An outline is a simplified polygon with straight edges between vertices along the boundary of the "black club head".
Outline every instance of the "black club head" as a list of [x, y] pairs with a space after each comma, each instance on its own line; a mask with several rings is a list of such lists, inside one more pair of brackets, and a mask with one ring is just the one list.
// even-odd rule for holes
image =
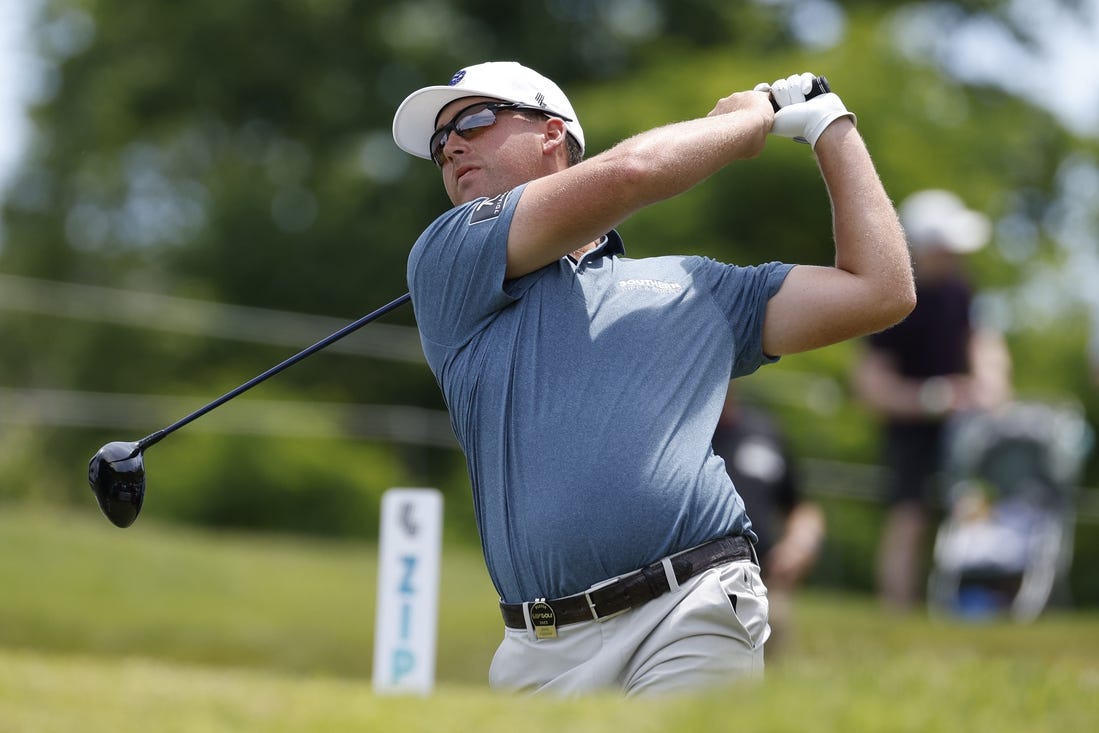
[[145, 493], [145, 474], [142, 453], [138, 444], [133, 442], [112, 442], [103, 446], [89, 462], [89, 483], [105, 516], [117, 527], [124, 528], [132, 524], [140, 511]]

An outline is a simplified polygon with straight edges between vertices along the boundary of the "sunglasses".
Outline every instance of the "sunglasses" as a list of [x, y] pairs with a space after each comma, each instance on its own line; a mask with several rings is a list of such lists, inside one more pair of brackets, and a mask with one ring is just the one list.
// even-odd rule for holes
[[429, 148], [432, 159], [441, 168], [446, 160], [444, 149], [451, 133], [454, 132], [464, 139], [469, 139], [478, 131], [491, 126], [497, 121], [496, 111], [504, 110], [530, 111], [570, 121], [567, 117], [550, 112], [540, 108], [516, 103], [502, 102], [498, 103], [477, 103], [461, 109], [451, 121], [433, 133], [429, 141]]

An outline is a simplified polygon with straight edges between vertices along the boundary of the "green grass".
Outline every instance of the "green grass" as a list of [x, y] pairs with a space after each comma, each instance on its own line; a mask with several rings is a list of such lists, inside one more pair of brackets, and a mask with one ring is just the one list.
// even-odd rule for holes
[[[118, 530], [99, 515], [19, 510], [0, 506], [0, 646], [116, 656], [139, 655], [199, 664], [270, 667], [299, 672], [327, 672], [353, 677], [370, 677], [372, 660], [376, 550], [372, 544], [298, 539], [278, 536], [202, 532], [180, 529], [142, 519], [126, 530]], [[446, 609], [440, 622], [439, 679], [458, 681], [482, 677], [501, 634], [492, 617], [495, 595], [480, 557], [464, 548], [454, 552], [448, 546], [440, 594]]]
[[787, 654], [770, 663], [766, 681], [735, 686], [719, 694], [659, 701], [626, 701], [607, 694], [574, 701], [521, 698], [493, 693], [485, 685], [488, 664], [501, 632], [494, 596], [476, 548], [444, 546], [437, 692], [427, 699], [375, 696], [370, 688], [375, 549], [366, 542], [329, 542], [272, 536], [201, 532], [141, 520], [123, 532], [95, 514], [1, 506], [0, 511], [0, 733], [168, 731], [570, 731], [804, 731], [1082, 731], [1099, 729], [1099, 614], [1055, 612], [1028, 626], [937, 621], [921, 614], [905, 617], [882, 615], [871, 599], [809, 590], [798, 599], [795, 638]]

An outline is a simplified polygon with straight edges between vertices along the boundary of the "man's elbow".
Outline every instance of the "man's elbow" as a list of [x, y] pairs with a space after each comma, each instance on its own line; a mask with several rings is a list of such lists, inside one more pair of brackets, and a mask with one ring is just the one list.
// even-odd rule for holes
[[884, 294], [881, 311], [884, 320], [889, 321], [882, 326], [883, 330], [902, 321], [910, 315], [916, 306], [917, 300], [914, 284], [911, 280], [889, 290]]

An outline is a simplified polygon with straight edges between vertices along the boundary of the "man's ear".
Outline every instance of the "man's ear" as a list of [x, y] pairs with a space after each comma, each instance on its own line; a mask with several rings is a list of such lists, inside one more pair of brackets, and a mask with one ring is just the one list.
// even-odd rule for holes
[[548, 154], [552, 154], [559, 148], [567, 152], [567, 132], [565, 123], [562, 119], [555, 117], [548, 117], [547, 122], [546, 133], [544, 138], [543, 147], [544, 153]]

